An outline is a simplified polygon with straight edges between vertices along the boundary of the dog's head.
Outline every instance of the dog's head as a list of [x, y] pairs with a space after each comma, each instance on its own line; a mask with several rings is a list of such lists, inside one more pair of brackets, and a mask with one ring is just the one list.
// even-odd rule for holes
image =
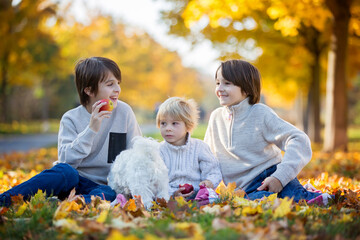
[[160, 153], [159, 149], [160, 147], [160, 143], [156, 140], [152, 138], [148, 137], [137, 136], [133, 138], [132, 143], [133, 143], [132, 150], [133, 150], [145, 153], [146, 155], [151, 156], [152, 159], [156, 160], [160, 158]]

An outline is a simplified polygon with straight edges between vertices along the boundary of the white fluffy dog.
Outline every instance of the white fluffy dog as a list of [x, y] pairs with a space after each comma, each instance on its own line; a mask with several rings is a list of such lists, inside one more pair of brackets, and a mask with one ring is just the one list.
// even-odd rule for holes
[[159, 143], [155, 140], [151, 138], [135, 137], [133, 140], [133, 147], [123, 151], [118, 155], [112, 165], [108, 178], [108, 184], [117, 194], [121, 193], [128, 199], [132, 196], [137, 195], [141, 196], [144, 206], [148, 209], [150, 209], [152, 205], [152, 201], [158, 198], [164, 198], [167, 202], [169, 199], [169, 187], [168, 170], [160, 156]]

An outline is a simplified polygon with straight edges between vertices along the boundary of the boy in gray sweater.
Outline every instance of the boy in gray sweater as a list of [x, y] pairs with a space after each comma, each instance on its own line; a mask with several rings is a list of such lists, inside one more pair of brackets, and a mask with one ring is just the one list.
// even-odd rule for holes
[[[16, 186], [0, 195], [0, 205], [7, 206], [11, 205], [11, 196], [22, 195], [26, 201], [40, 189], [45, 191], [47, 195], [53, 195], [63, 199], [68, 196], [74, 187], [77, 195], [82, 195], [87, 203], [91, 202], [91, 196], [98, 196], [109, 201], [114, 201], [116, 194], [107, 184], [107, 178], [112, 162], [120, 151], [130, 147], [132, 138], [142, 134], [131, 107], [118, 99], [120, 92], [121, 72], [117, 64], [110, 59], [99, 57], [92, 57], [78, 61], [75, 70], [75, 82], [80, 99], [81, 105], [65, 113], [61, 119], [58, 137], [58, 159], [52, 168], [42, 172], [25, 182]], [[101, 110], [108, 104], [112, 105], [114, 109]], [[101, 100], [107, 98], [107, 102]]]
[[[237, 187], [244, 189], [249, 199], [257, 199], [277, 192], [279, 197], [294, 197], [295, 202], [301, 199], [312, 200], [322, 194], [308, 191], [298, 181], [297, 176], [303, 167], [310, 161], [312, 153], [310, 141], [307, 135], [289, 123], [278, 117], [274, 111], [264, 104], [259, 103], [261, 90], [260, 83], [260, 74], [256, 68], [248, 62], [240, 60], [232, 60], [221, 63], [216, 73], [215, 78], [216, 87], [215, 92], [222, 106], [212, 112], [205, 136], [205, 142], [209, 144], [212, 151], [219, 160], [224, 183], [236, 182]], [[281, 151], [285, 151], [283, 157]]]

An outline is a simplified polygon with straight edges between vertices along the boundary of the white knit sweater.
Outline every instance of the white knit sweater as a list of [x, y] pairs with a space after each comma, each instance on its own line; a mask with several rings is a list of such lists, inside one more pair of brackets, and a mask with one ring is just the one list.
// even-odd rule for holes
[[[238, 187], [246, 189], [253, 179], [259, 175], [264, 170], [278, 163], [277, 170], [271, 175], [280, 180], [283, 186], [287, 185], [291, 180], [295, 178], [304, 166], [310, 161], [312, 153], [310, 141], [307, 135], [294, 126], [278, 117], [276, 113], [270, 108], [263, 104], [258, 104], [250, 105], [247, 98], [235, 106], [227, 107], [221, 107], [213, 111], [210, 117], [208, 127], [205, 136], [205, 141], [210, 147], [212, 151], [219, 160], [224, 182], [226, 184], [235, 182]], [[283, 157], [280, 150], [285, 152]]]
[[183, 184], [188, 183], [193, 185], [195, 191], [199, 191], [199, 183], [204, 180], [210, 180], [216, 188], [222, 179], [218, 161], [212, 153], [208, 145], [200, 139], [194, 139], [189, 136], [185, 145], [179, 146], [175, 146], [166, 142], [166, 141], [161, 142], [160, 150], [161, 156], [165, 163], [169, 171], [169, 194], [173, 195], [175, 191], [179, 189], [179, 184]]
[[130, 106], [122, 101], [118, 101], [117, 106], [112, 112], [110, 118], [106, 118], [102, 121], [100, 129], [97, 133], [89, 128], [91, 114], [87, 111], [85, 107], [81, 105], [65, 113], [60, 122], [60, 127], [58, 137], [58, 161], [54, 162], [54, 165], [58, 163], [67, 163], [76, 169], [80, 175], [99, 184], [107, 184], [107, 178], [111, 165], [108, 161], [109, 137], [109, 132], [120, 133], [126, 133], [126, 149], [131, 147], [131, 141], [133, 137], [141, 135], [141, 131], [134, 114]]

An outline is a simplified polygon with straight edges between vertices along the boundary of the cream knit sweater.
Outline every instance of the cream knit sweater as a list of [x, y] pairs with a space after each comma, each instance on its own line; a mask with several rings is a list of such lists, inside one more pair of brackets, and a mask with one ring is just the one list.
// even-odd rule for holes
[[185, 145], [179, 146], [175, 146], [166, 142], [166, 141], [161, 142], [160, 150], [161, 156], [165, 163], [169, 171], [168, 173], [169, 177], [169, 194], [173, 195], [175, 191], [179, 189], [179, 184], [183, 184], [188, 183], [193, 185], [195, 191], [199, 191], [199, 183], [204, 180], [210, 180], [216, 188], [222, 179], [218, 161], [212, 153], [208, 145], [200, 139], [194, 139], [189, 136]]
[[[247, 98], [235, 106], [227, 107], [221, 107], [213, 111], [210, 117], [208, 127], [205, 136], [205, 141], [210, 147], [212, 151], [219, 160], [220, 165], [225, 185], [234, 181], [239, 188], [246, 189], [254, 178], [258, 176], [262, 171], [278, 163], [277, 170], [271, 175], [280, 180], [283, 186], [287, 185], [291, 180], [295, 178], [304, 166], [310, 161], [312, 153], [310, 141], [307, 135], [289, 123], [279, 118], [272, 109], [263, 104], [258, 104], [250, 105]], [[285, 152], [283, 157], [281, 150]]]

